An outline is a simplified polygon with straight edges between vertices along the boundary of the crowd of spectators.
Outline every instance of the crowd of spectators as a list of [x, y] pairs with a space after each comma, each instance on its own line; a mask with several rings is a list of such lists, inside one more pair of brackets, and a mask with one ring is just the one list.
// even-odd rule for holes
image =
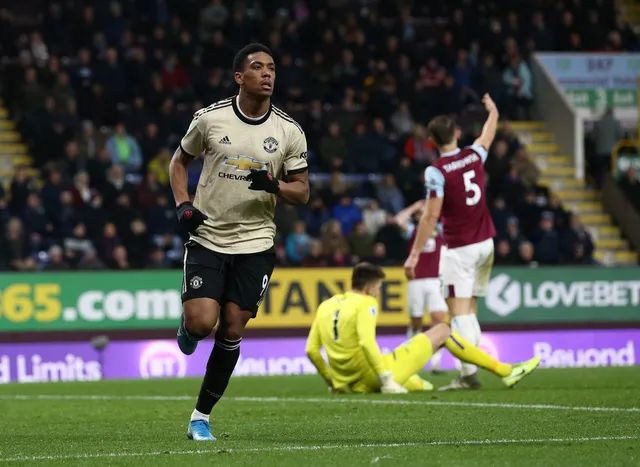
[[[533, 50], [627, 50], [637, 47], [636, 37], [607, 1], [468, 2], [463, 0], [444, 2], [274, 0], [235, 2], [219, 0], [152, 0], [91, 2], [61, 0], [48, 2], [18, 2], [9, 10], [0, 10], [1, 92], [38, 168], [38, 178], [21, 166], [0, 197], [0, 216], [6, 229], [2, 234], [1, 267], [17, 270], [179, 267], [183, 237], [176, 224], [172, 198], [168, 185], [168, 162], [195, 110], [237, 92], [230, 69], [234, 51], [251, 40], [264, 41], [273, 51], [278, 65], [275, 101], [302, 125], [308, 138], [313, 197], [305, 208], [277, 204], [278, 256], [282, 264], [312, 266], [347, 265], [360, 257], [388, 265], [403, 261], [407, 243], [393, 220], [394, 213], [423, 196], [423, 171], [438, 154], [425, 133], [425, 124], [437, 113], [457, 114], [467, 143], [479, 132], [476, 105], [483, 92], [490, 92], [507, 118], [528, 118], [533, 98], [528, 58]], [[508, 126], [500, 134], [488, 162], [490, 201], [498, 228], [498, 262], [510, 263], [589, 262], [593, 245], [575, 217], [571, 217], [536, 183], [538, 172]], [[198, 163], [189, 168], [192, 192], [198, 182]]]

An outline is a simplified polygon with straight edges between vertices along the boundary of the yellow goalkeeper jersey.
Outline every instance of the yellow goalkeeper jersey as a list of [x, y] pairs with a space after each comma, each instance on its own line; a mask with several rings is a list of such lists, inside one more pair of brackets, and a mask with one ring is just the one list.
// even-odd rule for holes
[[[335, 388], [341, 389], [347, 387], [356, 392], [366, 391], [369, 386], [360, 388], [359, 385], [367, 385], [385, 370], [385, 364], [376, 339], [376, 323], [378, 311], [378, 303], [375, 298], [354, 292], [335, 295], [319, 305], [307, 340], [306, 351], [308, 356], [323, 377], [332, 381]], [[320, 352], [323, 346], [326, 351], [329, 363], [328, 367]]]

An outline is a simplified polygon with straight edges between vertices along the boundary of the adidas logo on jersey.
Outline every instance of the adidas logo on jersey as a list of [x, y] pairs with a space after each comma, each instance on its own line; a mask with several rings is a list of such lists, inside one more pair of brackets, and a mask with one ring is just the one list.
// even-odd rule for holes
[[219, 144], [224, 144], [228, 145], [232, 143], [228, 137], [229, 136], [225, 136], [219, 140]]

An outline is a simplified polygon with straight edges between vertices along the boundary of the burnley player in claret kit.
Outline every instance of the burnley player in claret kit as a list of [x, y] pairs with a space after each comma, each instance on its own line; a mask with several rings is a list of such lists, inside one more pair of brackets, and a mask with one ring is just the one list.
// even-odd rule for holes
[[[444, 247], [441, 226], [437, 225], [432, 237], [428, 239], [423, 250], [420, 254], [413, 279], [408, 280], [407, 287], [407, 298], [410, 323], [407, 332], [407, 337], [410, 338], [422, 332], [424, 313], [428, 310], [432, 327], [447, 320], [447, 306], [443, 297], [440, 277], [439, 273], [440, 267], [441, 254]], [[417, 234], [416, 223], [413, 219], [421, 213], [424, 206], [424, 200], [420, 200], [399, 212], [394, 218], [395, 223], [401, 228], [404, 233], [405, 238], [409, 239], [409, 249], [411, 250]], [[434, 373], [440, 373], [440, 365], [442, 350], [438, 349], [430, 359], [431, 371]]]
[[[251, 44], [239, 51], [234, 60], [234, 78], [240, 89], [237, 95], [213, 104], [196, 113], [170, 164], [170, 181], [176, 203], [179, 222], [189, 233], [189, 240], [185, 246], [182, 292], [183, 314], [177, 336], [179, 348], [188, 355], [194, 352], [199, 341], [208, 337], [215, 328], [215, 344], [209, 359], [201, 389], [188, 428], [188, 437], [195, 440], [215, 440], [211, 433], [209, 417], [213, 407], [223, 395], [240, 354], [240, 344], [246, 324], [255, 317], [267, 290], [276, 259], [274, 244], [275, 230], [274, 215], [277, 196], [292, 204], [306, 204], [309, 198], [306, 138], [300, 126], [289, 116], [270, 103], [275, 81], [275, 65], [271, 51], [261, 44]], [[187, 166], [196, 157], [203, 157], [204, 162], [193, 203], [187, 191]]]
[[[484, 164], [496, 133], [499, 115], [495, 104], [489, 95], [485, 95], [482, 100], [489, 115], [479, 138], [470, 147], [458, 148], [458, 132], [454, 120], [447, 116], [436, 117], [429, 123], [428, 132], [439, 148], [440, 156], [425, 172], [427, 199], [412, 249], [405, 263], [405, 273], [408, 279], [415, 279], [415, 270], [421, 254], [439, 219], [442, 221], [444, 238], [447, 248], [443, 255], [441, 273], [451, 319], [451, 327], [473, 345], [480, 346], [481, 332], [476, 313], [478, 297], [485, 296], [493, 264], [494, 252], [493, 238], [496, 233], [485, 199], [485, 175]], [[477, 376], [477, 366], [463, 362], [460, 376], [444, 389], [477, 389], [481, 386]], [[501, 375], [515, 383], [535, 369], [540, 361], [537, 357], [512, 367], [509, 374]]]

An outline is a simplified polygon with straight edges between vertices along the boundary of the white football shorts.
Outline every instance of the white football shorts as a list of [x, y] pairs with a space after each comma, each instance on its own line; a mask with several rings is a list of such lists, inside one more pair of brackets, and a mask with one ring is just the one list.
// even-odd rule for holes
[[494, 244], [492, 238], [481, 242], [456, 248], [449, 248], [443, 251], [440, 271], [444, 287], [444, 294], [447, 299], [457, 297], [462, 298], [481, 297], [485, 296], [492, 269], [494, 258]]
[[412, 318], [419, 318], [424, 316], [426, 308], [430, 313], [437, 312], [446, 312], [448, 309], [442, 293], [442, 286], [440, 278], [424, 278], [422, 279], [416, 279], [408, 281], [407, 286], [407, 297], [409, 313]]

